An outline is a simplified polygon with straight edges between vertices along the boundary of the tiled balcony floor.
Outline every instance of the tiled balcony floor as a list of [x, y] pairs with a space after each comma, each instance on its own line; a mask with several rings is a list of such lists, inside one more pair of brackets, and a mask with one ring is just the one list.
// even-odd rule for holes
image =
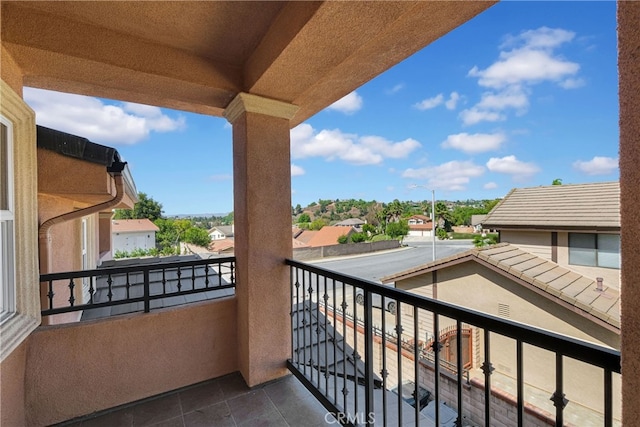
[[248, 388], [238, 372], [190, 387], [114, 410], [96, 417], [60, 424], [60, 426], [90, 427], [148, 426], [167, 427], [232, 426], [322, 426], [333, 420], [326, 410], [304, 386], [292, 375], [252, 389]]

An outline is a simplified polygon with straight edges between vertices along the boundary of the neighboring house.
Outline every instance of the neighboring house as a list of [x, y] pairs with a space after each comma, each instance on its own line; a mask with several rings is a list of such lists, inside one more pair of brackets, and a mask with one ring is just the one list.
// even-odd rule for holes
[[407, 219], [409, 228], [409, 232], [408, 236], [427, 237], [433, 236], [433, 224], [429, 216], [421, 215], [413, 215]]
[[[478, 311], [616, 349], [620, 349], [620, 295], [617, 289], [577, 273], [548, 260], [527, 252], [513, 245], [503, 243], [497, 245], [471, 250], [383, 278], [381, 283], [395, 283], [396, 288]], [[602, 399], [580, 391], [597, 389], [601, 377], [584, 365], [567, 359], [564, 366], [565, 388], [567, 399], [602, 413]], [[552, 394], [554, 358], [552, 354], [538, 350], [528, 349], [523, 356], [526, 369], [525, 383]], [[418, 337], [422, 337], [425, 346], [436, 336], [443, 346], [442, 358], [455, 363], [455, 323], [439, 315], [439, 332], [433, 333], [433, 315], [425, 313], [418, 318], [419, 330]], [[496, 372], [509, 382], [515, 377], [516, 368], [512, 350], [514, 343], [512, 339], [497, 336], [491, 338], [491, 360]], [[463, 360], [474, 375], [480, 377], [484, 336], [479, 328], [463, 324]], [[412, 310], [404, 310], [401, 321], [405, 331], [413, 336], [414, 319]]]
[[229, 226], [216, 226], [211, 228], [208, 232], [211, 240], [221, 240], [231, 238], [233, 238], [234, 234], [234, 224]]
[[112, 247], [115, 255], [115, 251], [131, 252], [137, 249], [149, 250], [156, 247], [155, 233], [160, 230], [153, 222], [145, 218], [143, 219], [121, 219], [112, 221]]
[[542, 258], [550, 260], [591, 278], [603, 277], [606, 286], [619, 288], [620, 278], [620, 189], [618, 181], [600, 183], [548, 186], [513, 189], [486, 217], [482, 224], [485, 229], [498, 229], [501, 242], [508, 242]]
[[357, 232], [362, 232], [362, 226], [367, 222], [363, 220], [358, 218], [348, 218], [348, 219], [335, 223], [334, 226], [349, 227], [353, 227], [355, 228]]
[[[38, 215], [40, 242], [40, 273], [95, 269], [105, 259], [109, 259], [112, 252], [111, 233], [112, 208], [132, 208], [137, 200], [137, 192], [127, 166], [115, 149], [94, 143], [84, 138], [37, 125], [38, 199]], [[89, 283], [85, 280], [76, 290], [75, 300], [85, 302], [89, 297]], [[50, 323], [70, 318], [76, 314], [51, 316]], [[56, 298], [70, 292], [57, 292]]]
[[482, 223], [486, 220], [487, 215], [485, 214], [486, 215], [475, 214], [476, 215], [471, 215], [471, 225], [476, 233], [480, 233], [484, 231]]
[[334, 245], [339, 244], [338, 239], [339, 237], [344, 235], [349, 236], [355, 232], [355, 229], [353, 227], [331, 226], [325, 226], [319, 230], [313, 235], [309, 241], [305, 242], [310, 247], [316, 247]]
[[367, 223], [363, 220], [358, 218], [349, 218], [342, 221], [335, 223], [334, 226], [346, 226], [359, 227]]
[[216, 254], [225, 254], [232, 255], [234, 252], [234, 239], [217, 239], [212, 241], [209, 245], [209, 251]]

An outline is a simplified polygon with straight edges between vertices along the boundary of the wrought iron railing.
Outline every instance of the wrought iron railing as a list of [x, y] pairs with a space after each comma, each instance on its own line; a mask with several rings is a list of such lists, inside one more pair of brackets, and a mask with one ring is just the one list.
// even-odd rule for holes
[[45, 308], [40, 312], [44, 316], [129, 304], [134, 308], [130, 311], [140, 311], [149, 312], [153, 307], [152, 301], [208, 292], [209, 298], [226, 295], [220, 291], [235, 288], [235, 257], [221, 257], [217, 258], [169, 262], [159, 262], [118, 267], [112, 267], [89, 270], [46, 274], [40, 276], [40, 282]]
[[[294, 374], [343, 425], [439, 425], [447, 413], [455, 413], [455, 426], [480, 425], [491, 426], [496, 412], [496, 400], [492, 393], [492, 378], [495, 368], [492, 362], [491, 341], [504, 338], [513, 342], [515, 387], [511, 410], [515, 415], [507, 425], [525, 426], [525, 411], [531, 411], [532, 404], [524, 399], [525, 384], [524, 371], [525, 350], [542, 349], [550, 353], [551, 364], [550, 375], [556, 379], [548, 385], [555, 412], [545, 424], [563, 426], [567, 402], [563, 381], [565, 365], [578, 361], [601, 370], [602, 389], [593, 391], [602, 396], [600, 417], [604, 426], [614, 426], [614, 398], [613, 376], [620, 373], [620, 352], [612, 349], [489, 315], [293, 260], [287, 260], [291, 276], [291, 309], [292, 347], [288, 367]], [[444, 364], [440, 352], [440, 344], [435, 340], [428, 352], [431, 363], [424, 363], [425, 351], [420, 345], [408, 345], [401, 337], [412, 334], [412, 342], [418, 344], [425, 317], [432, 331], [443, 331], [442, 322], [453, 323], [457, 335], [454, 361]], [[469, 370], [463, 367], [462, 330], [473, 327], [483, 343], [477, 345], [476, 368], [483, 390], [478, 392], [483, 409], [472, 413], [469, 395]], [[407, 407], [412, 401], [401, 391], [406, 382], [411, 384], [413, 397], [418, 396], [426, 387], [433, 400], [426, 409], [416, 403]], [[374, 296], [382, 300], [381, 308], [390, 300], [397, 301], [394, 314], [373, 306]], [[452, 378], [448, 385], [450, 395], [445, 399], [443, 381]], [[364, 294], [363, 306], [356, 304], [356, 296]]]

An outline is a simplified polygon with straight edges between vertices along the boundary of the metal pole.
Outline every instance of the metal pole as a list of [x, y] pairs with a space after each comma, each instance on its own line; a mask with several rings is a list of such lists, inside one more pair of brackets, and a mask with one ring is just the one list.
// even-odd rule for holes
[[432, 261], [436, 261], [436, 233], [435, 212], [435, 190], [432, 190]]

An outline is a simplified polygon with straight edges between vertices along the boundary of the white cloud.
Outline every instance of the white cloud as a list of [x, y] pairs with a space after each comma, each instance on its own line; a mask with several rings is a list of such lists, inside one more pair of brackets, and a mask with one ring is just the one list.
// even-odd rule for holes
[[559, 83], [560, 86], [565, 89], [573, 89], [583, 87], [586, 83], [586, 81], [582, 78], [569, 78]]
[[496, 110], [500, 111], [508, 108], [512, 108], [522, 112], [526, 111], [529, 105], [528, 96], [518, 87], [512, 87], [496, 93], [494, 92], [487, 92], [483, 94], [480, 102], [475, 107], [481, 110]]
[[506, 115], [493, 111], [481, 110], [475, 107], [464, 110], [460, 112], [459, 116], [462, 120], [465, 126], [476, 124], [484, 121], [491, 122], [503, 121], [506, 120]]
[[522, 162], [513, 155], [500, 158], [490, 158], [486, 165], [488, 169], [492, 172], [502, 173], [510, 175], [516, 178], [524, 178], [535, 174], [540, 170], [538, 166], [533, 163]]
[[174, 119], [163, 113], [161, 109], [157, 107], [131, 103], [121, 103], [117, 105], [106, 104], [97, 98], [25, 87], [24, 92], [24, 100], [35, 110], [37, 123], [43, 126], [66, 132], [83, 137], [95, 142], [113, 144], [134, 144], [147, 138], [151, 132], [169, 132], [185, 128], [185, 119], [181, 116]]
[[450, 110], [454, 110], [455, 109], [460, 98], [460, 96], [457, 92], [453, 91], [450, 95], [449, 99], [445, 102], [445, 107]]
[[471, 179], [481, 176], [485, 171], [483, 166], [477, 165], [470, 161], [452, 161], [433, 167], [428, 167], [416, 169], [409, 168], [403, 172], [402, 177], [407, 178], [423, 180], [427, 180], [426, 186], [433, 189], [438, 189], [452, 191], [460, 191], [465, 190]]
[[400, 91], [405, 87], [404, 83], [399, 83], [392, 87], [392, 88], [385, 91], [387, 95], [392, 95], [399, 92]]
[[381, 164], [385, 158], [405, 158], [412, 152], [421, 146], [419, 142], [411, 138], [398, 142], [394, 142], [378, 136], [359, 136], [355, 134], [343, 133], [340, 129], [329, 130], [325, 129], [318, 132], [308, 124], [304, 123], [291, 130], [291, 152], [293, 158], [322, 157], [330, 161], [338, 159], [355, 165]]
[[546, 27], [542, 27], [535, 30], [528, 30], [524, 31], [517, 36], [508, 35], [500, 47], [502, 49], [512, 47], [518, 47], [518, 45], [523, 45], [523, 47], [545, 49], [554, 48], [562, 44], [570, 41], [574, 39], [575, 35], [573, 32], [561, 29], [553, 29]]
[[483, 188], [488, 190], [492, 189], [496, 189], [498, 187], [497, 183], [493, 182], [488, 182], [483, 185]]
[[618, 158], [605, 157], [599, 156], [595, 156], [594, 158], [588, 161], [581, 161], [579, 160], [573, 163], [574, 168], [585, 174], [590, 175], [606, 175], [610, 174], [614, 172], [618, 169]]
[[439, 94], [434, 97], [426, 99], [425, 99], [414, 105], [417, 109], [422, 110], [422, 111], [434, 108], [443, 103], [444, 99], [444, 98], [443, 94]]
[[356, 112], [361, 109], [363, 104], [363, 100], [361, 96], [356, 93], [358, 92], [354, 91], [339, 100], [330, 105], [328, 109], [339, 111], [346, 114], [352, 114]]
[[291, 176], [300, 176], [305, 174], [305, 170], [301, 167], [292, 163], [291, 166]]
[[468, 154], [478, 153], [496, 150], [506, 141], [506, 137], [504, 133], [484, 134], [478, 133], [474, 134], [460, 133], [459, 134], [449, 135], [446, 140], [441, 143], [442, 148], [450, 148], [462, 151]]
[[468, 76], [478, 78], [478, 85], [493, 90], [483, 94], [480, 102], [460, 116], [466, 126], [485, 121], [495, 121], [506, 118], [503, 112], [512, 108], [519, 115], [526, 113], [529, 103], [530, 90], [534, 85], [544, 82], [553, 82], [565, 89], [572, 89], [584, 86], [585, 80], [577, 76], [580, 69], [580, 64], [568, 60], [555, 51], [558, 47], [573, 40], [576, 34], [567, 30], [542, 27], [537, 29], [524, 31], [516, 36], [507, 36], [505, 42], [500, 46], [502, 50], [495, 62], [484, 69], [475, 66], [468, 72]]

